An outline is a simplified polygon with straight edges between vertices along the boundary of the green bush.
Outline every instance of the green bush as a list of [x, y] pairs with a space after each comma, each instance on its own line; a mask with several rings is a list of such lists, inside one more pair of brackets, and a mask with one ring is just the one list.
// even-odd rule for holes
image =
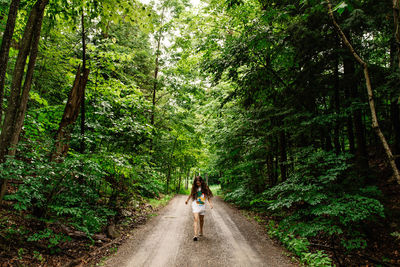
[[[86, 233], [91, 234], [100, 231], [107, 222], [107, 218], [115, 214], [115, 211], [109, 208], [106, 202], [102, 200], [101, 190], [105, 173], [97, 163], [83, 156], [71, 156], [67, 158], [61, 163], [49, 162], [48, 159], [38, 154], [31, 154], [30, 161], [20, 160], [12, 158], [5, 163], [0, 165], [0, 169], [4, 169], [8, 170], [4, 178], [15, 178], [15, 174], [19, 172], [18, 168], [23, 169], [23, 175], [18, 176], [23, 182], [16, 193], [5, 197], [7, 200], [11, 200], [15, 202], [14, 207], [17, 210], [30, 210], [35, 216], [40, 218], [65, 217], [67, 221]], [[9, 165], [19, 166], [10, 171]]]
[[329, 256], [322, 251], [319, 250], [314, 253], [310, 253], [309, 248], [310, 242], [304, 237], [296, 238], [294, 234], [290, 232], [286, 231], [279, 226], [276, 226], [275, 222], [271, 220], [267, 226], [268, 232], [269, 235], [276, 238], [280, 240], [287, 249], [292, 252], [299, 257], [300, 261], [308, 266], [322, 267], [326, 267], [333, 266], [332, 261]]
[[247, 208], [251, 207], [251, 203], [254, 198], [255, 198], [255, 194], [247, 187], [243, 185], [236, 188], [232, 191], [228, 193], [225, 194], [224, 198], [225, 200], [233, 203], [238, 206], [243, 208]]
[[44, 145], [39, 145], [32, 142], [24, 142], [18, 148], [18, 154], [24, 155], [24, 158], [9, 157], [6, 162], [0, 165], [1, 179], [19, 179], [23, 182], [19, 187], [16, 193], [5, 196], [5, 199], [13, 201], [15, 210], [30, 210], [35, 217], [48, 219], [55, 218], [61, 218], [74, 227], [90, 235], [103, 230], [108, 221], [112, 218], [133, 199], [139, 200], [143, 197], [157, 197], [163, 188], [157, 173], [147, 165], [146, 160], [139, 156], [134, 157], [121, 154], [109, 153], [103, 155], [93, 154], [75, 154], [72, 149], [62, 163], [51, 162], [47, 156], [51, 151]]
[[256, 204], [264, 203], [265, 207], [273, 211], [283, 211], [286, 215], [279, 225], [297, 235], [306, 237], [321, 234], [329, 236], [334, 235], [339, 237], [344, 247], [348, 249], [364, 248], [367, 244], [358, 228], [367, 221], [373, 221], [384, 216], [384, 208], [378, 199], [380, 192], [376, 187], [363, 185], [363, 178], [357, 175], [351, 168], [348, 155], [344, 154], [339, 155], [329, 152], [309, 148], [299, 151], [296, 155], [294, 163], [295, 168], [286, 181], [266, 191], [261, 199]]

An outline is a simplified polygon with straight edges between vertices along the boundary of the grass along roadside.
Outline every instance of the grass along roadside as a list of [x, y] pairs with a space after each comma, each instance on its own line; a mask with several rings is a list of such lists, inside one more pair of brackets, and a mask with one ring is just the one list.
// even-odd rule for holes
[[223, 196], [222, 193], [220, 185], [216, 184], [218, 185], [210, 185], [209, 187], [212, 192], [214, 196], [218, 196], [221, 197]]
[[176, 195], [174, 194], [168, 194], [164, 195], [161, 195], [160, 198], [152, 198], [146, 199], [146, 202], [154, 208], [152, 209], [158, 209], [163, 207], [167, 205], [171, 199]]

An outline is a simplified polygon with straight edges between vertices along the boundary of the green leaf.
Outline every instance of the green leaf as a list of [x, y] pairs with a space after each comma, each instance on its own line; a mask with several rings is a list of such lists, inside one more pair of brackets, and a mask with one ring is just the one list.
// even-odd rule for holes
[[343, 1], [341, 2], [333, 8], [333, 11], [336, 11], [341, 15], [345, 10], [348, 6], [349, 5], [345, 2], [347, 1]]

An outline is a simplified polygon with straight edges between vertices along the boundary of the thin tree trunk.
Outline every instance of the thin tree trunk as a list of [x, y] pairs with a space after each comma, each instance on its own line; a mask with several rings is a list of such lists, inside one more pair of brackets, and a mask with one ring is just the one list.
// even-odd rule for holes
[[152, 108], [151, 121], [151, 125], [154, 126], [154, 120], [156, 100], [156, 95], [158, 83], [159, 62], [160, 49], [161, 41], [161, 33], [157, 41], [157, 48], [155, 65], [154, 80], [153, 90], [152, 99]]
[[[400, 153], [400, 113], [398, 101], [397, 96], [393, 91], [390, 95], [390, 115], [392, 126], [394, 137], [394, 144], [393, 151], [394, 149], [394, 154], [399, 155]], [[399, 60], [396, 54], [398, 53], [397, 49], [395, 47], [394, 41], [392, 41], [390, 47], [390, 65], [393, 72], [399, 71], [399, 67], [400, 66], [396, 65], [396, 60]], [[400, 158], [396, 157], [396, 163], [399, 168], [400, 166]]]
[[329, 0], [326, 1], [328, 5], [329, 15], [332, 21], [342, 40], [351, 52], [356, 60], [361, 66], [363, 68], [366, 86], [368, 94], [368, 98], [371, 114], [372, 127], [375, 131], [381, 142], [393, 172], [393, 174], [398, 183], [400, 184], [400, 174], [395, 162], [392, 152], [389, 146], [385, 137], [380, 129], [376, 113], [374, 101], [374, 97], [372, 88], [370, 78], [368, 71], [368, 66], [366, 62], [362, 59], [360, 57], [354, 49], [343, 32], [340, 27], [337, 23], [333, 14], [332, 6]]
[[[368, 160], [367, 156], [366, 143], [364, 131], [364, 126], [362, 122], [362, 113], [360, 108], [356, 107], [352, 109], [352, 124], [354, 127], [354, 134], [356, 143], [355, 150], [356, 159], [359, 166], [363, 169], [368, 169]], [[359, 98], [359, 92], [357, 91], [358, 85], [357, 81], [355, 63], [353, 58], [350, 54], [344, 56], [344, 74], [345, 86], [348, 93], [352, 102]], [[348, 36], [350, 35], [348, 32], [344, 34]], [[352, 40], [348, 37], [349, 42]]]
[[37, 15], [37, 6], [39, 2], [33, 7], [33, 8], [28, 19], [23, 36], [21, 40], [21, 48], [19, 51], [15, 65], [13, 75], [11, 87], [10, 94], [8, 98], [8, 107], [6, 112], [4, 121], [0, 137], [0, 163], [4, 160], [5, 155], [7, 155], [10, 144], [11, 139], [14, 131], [14, 124], [16, 115], [18, 111], [21, 89], [22, 81], [27, 58], [29, 53], [32, 37], [34, 25]]
[[393, 0], [393, 10], [394, 28], [394, 34], [396, 46], [397, 49], [396, 49], [398, 69], [400, 69], [400, 11], [399, 0]]
[[[31, 46], [31, 50], [29, 56], [29, 61], [21, 96], [17, 114], [16, 115], [13, 137], [11, 139], [11, 147], [12, 147], [18, 144], [20, 133], [22, 129], [28, 101], [29, 99], [29, 93], [31, 88], [36, 61], [38, 53], [38, 48], [43, 19], [44, 7], [41, 9], [33, 29], [33, 38]], [[11, 151], [14, 151], [13, 147]], [[12, 153], [15, 154], [15, 152]]]
[[155, 131], [154, 130], [155, 119], [156, 101], [156, 95], [158, 87], [158, 83], [159, 63], [160, 52], [163, 30], [162, 28], [163, 26], [165, 8], [163, 8], [161, 15], [161, 25], [160, 29], [158, 33], [157, 44], [156, 57], [155, 61], [154, 82], [152, 96], [152, 106], [151, 121], [151, 125], [154, 129], [152, 131], [153, 135], [150, 141], [150, 154], [153, 148], [153, 140]]
[[185, 187], [186, 191], [188, 189], [190, 174], [190, 169], [189, 167], [188, 172], [186, 176], [186, 180]]
[[[279, 171], [278, 173], [279, 165], [279, 155], [278, 151], [279, 152], [277, 148], [275, 150], [274, 148], [273, 165], [273, 170], [274, 180], [277, 181], [279, 180]], [[281, 180], [280, 182], [282, 182]]]
[[[15, 154], [15, 147], [18, 143], [19, 135], [21, 131], [32, 81], [34, 67], [36, 62], [42, 22], [45, 8], [48, 3], [48, 0], [38, 0], [31, 10], [21, 41], [21, 46], [14, 69], [7, 109], [0, 137], [0, 162], [4, 162], [6, 154], [12, 155], [11, 156]], [[6, 192], [7, 184], [7, 180], [4, 179], [0, 181], [0, 200], [1, 202]], [[21, 89], [24, 71], [28, 55], [30, 55], [29, 63], [23, 88]]]
[[[333, 105], [335, 110], [336, 116], [339, 116], [340, 112], [340, 98], [339, 71], [339, 63], [337, 59], [339, 57], [335, 57], [334, 79], [334, 97], [333, 101], [334, 101]], [[336, 154], [339, 154], [341, 151], [340, 143], [339, 139], [340, 135], [340, 120], [338, 117], [335, 119], [334, 126], [334, 145]]]
[[333, 149], [332, 142], [331, 133], [330, 129], [324, 128], [322, 128], [321, 131], [322, 136], [323, 146], [326, 151], [331, 151]]
[[171, 175], [171, 166], [172, 162], [173, 154], [174, 153], [177, 141], [178, 138], [176, 137], [174, 141], [173, 146], [171, 151], [170, 156], [169, 158], [170, 162], [168, 165], [167, 183], [167, 195], [169, 192], [169, 187]]
[[[87, 77], [82, 79], [85, 81], [85, 86], [81, 87], [82, 92], [81, 109], [81, 133], [80, 152], [84, 154], [85, 148], [85, 142], [84, 138], [85, 134], [85, 119], [86, 115], [85, 102], [85, 89], [86, 87]], [[83, 72], [83, 76], [87, 73], [86, 68], [86, 41], [84, 19], [85, 19], [83, 6], [82, 8], [81, 22], [82, 28], [82, 58], [83, 62], [82, 66]]]
[[[392, 69], [400, 71], [400, 19], [399, 12], [400, 14], [399, 4], [399, 0], [393, 0], [393, 7], [394, 29], [394, 39], [395, 39], [390, 48], [391, 52], [391, 61]], [[397, 156], [400, 152], [400, 113], [399, 106], [400, 96], [392, 95], [391, 100], [391, 119], [394, 132], [394, 152]], [[400, 158], [396, 159], [397, 166], [400, 166]], [[394, 63], [396, 59], [397, 57], [397, 67]], [[396, 57], [393, 55], [395, 50]]]
[[368, 157], [367, 150], [366, 146], [365, 129], [362, 118], [362, 113], [361, 111], [358, 107], [357, 109], [353, 111], [353, 115], [356, 140], [357, 144], [356, 153], [358, 161], [362, 169], [366, 170], [368, 167]]
[[[400, 152], [400, 113], [399, 106], [397, 102], [397, 99], [395, 100], [392, 99], [391, 106], [391, 118], [394, 134], [394, 152], [397, 156]], [[397, 161], [397, 165], [400, 165], [400, 158], [397, 158], [396, 163]]]
[[12, 0], [9, 10], [6, 27], [2, 37], [2, 43], [0, 49], [0, 125], [2, 124], [3, 104], [4, 93], [5, 79], [7, 67], [9, 56], [9, 52], [14, 31], [17, 14], [19, 6], [20, 0]]
[[[354, 121], [354, 125], [356, 145], [356, 154], [357, 160], [362, 170], [368, 170], [368, 158], [366, 145], [365, 130], [362, 117], [362, 110], [358, 107], [352, 110], [352, 116]], [[359, 93], [357, 90], [357, 82], [354, 82], [350, 88], [351, 96], [353, 100], [359, 98]], [[355, 78], [355, 71], [352, 76], [353, 81], [357, 81], [356, 76]], [[355, 70], [354, 66], [354, 62], [352, 61], [353, 66], [353, 70]]]
[[287, 178], [287, 169], [286, 165], [287, 161], [286, 142], [286, 135], [283, 129], [280, 133], [279, 139], [280, 149], [280, 163], [281, 181], [285, 181]]
[[[351, 105], [351, 98], [350, 87], [348, 83], [348, 81], [352, 79], [353, 78], [352, 76], [348, 77], [350, 72], [352, 71], [348, 70], [349, 66], [351, 66], [351, 62], [349, 63], [350, 60], [346, 57], [348, 56], [346, 54], [343, 59], [344, 73], [344, 85], [345, 105], [348, 109]], [[349, 111], [346, 117], [346, 121], [347, 135], [349, 143], [349, 149], [351, 154], [355, 154], [355, 143], [354, 139], [353, 122], [352, 113], [350, 112]]]
[[166, 194], [170, 193], [169, 192], [169, 187], [171, 176], [171, 167], [169, 163], [168, 165], [168, 171], [166, 181]]
[[180, 172], [178, 180], [178, 184], [176, 193], [179, 193], [180, 191], [182, 176], [182, 175]]

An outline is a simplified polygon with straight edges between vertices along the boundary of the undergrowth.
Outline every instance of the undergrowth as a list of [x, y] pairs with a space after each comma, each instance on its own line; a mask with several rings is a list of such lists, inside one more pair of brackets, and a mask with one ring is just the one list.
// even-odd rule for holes
[[271, 235], [276, 237], [300, 258], [302, 262], [312, 266], [329, 266], [330, 262], [325, 254], [321, 252], [311, 253], [307, 250], [309, 238], [315, 238], [332, 241], [336, 244], [331, 249], [335, 251], [341, 251], [345, 255], [353, 251], [365, 249], [368, 245], [363, 226], [367, 223], [376, 222], [385, 217], [384, 208], [381, 202], [381, 193], [378, 188], [365, 182], [366, 178], [355, 169], [350, 155], [346, 154], [335, 155], [335, 153], [307, 147], [296, 152], [292, 161], [285, 163], [293, 167], [286, 180], [259, 193], [254, 192], [247, 184], [247, 180], [243, 179], [239, 185], [230, 186], [225, 184], [225, 199], [243, 208], [261, 212], [279, 222], [273, 228], [269, 223], [268, 227]]

